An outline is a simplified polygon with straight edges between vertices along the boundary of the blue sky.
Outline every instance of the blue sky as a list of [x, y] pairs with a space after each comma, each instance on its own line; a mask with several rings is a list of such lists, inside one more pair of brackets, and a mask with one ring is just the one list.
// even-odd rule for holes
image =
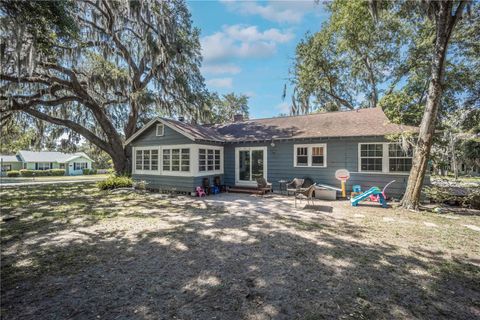
[[275, 116], [281, 113], [288, 113], [288, 93], [284, 103], [281, 98], [284, 84], [288, 83], [289, 71], [293, 64], [296, 44], [303, 38], [306, 32], [314, 33], [320, 29], [322, 23], [327, 19], [328, 15], [323, 7], [311, 1], [188, 1], [194, 25], [201, 29], [202, 52], [204, 59], [202, 70], [209, 90], [216, 91], [221, 94], [231, 92], [247, 94], [250, 98], [250, 118], [258, 118]]

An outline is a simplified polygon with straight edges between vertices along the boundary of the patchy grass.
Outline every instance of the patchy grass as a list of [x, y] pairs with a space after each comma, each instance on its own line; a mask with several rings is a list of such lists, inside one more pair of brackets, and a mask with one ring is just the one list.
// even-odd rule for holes
[[1, 224], [2, 267], [1, 271], [2, 319], [94, 318], [146, 318], [289, 319], [453, 318], [464, 319], [480, 318], [480, 232], [466, 226], [480, 226], [480, 216], [444, 215], [410, 212], [399, 209], [383, 209], [376, 205], [365, 205], [354, 208], [346, 202], [323, 202], [319, 208], [331, 209], [324, 212], [317, 209], [295, 210], [291, 198], [275, 196], [265, 198], [230, 194], [199, 199], [184, 197], [173, 198], [149, 193], [117, 193], [99, 190], [93, 184], [49, 185], [3, 189], [0, 194], [2, 216], [16, 217]]
[[33, 177], [0, 177], [0, 184], [14, 183], [35, 182], [47, 182], [64, 181], [87, 180], [97, 181], [100, 180], [105, 179], [110, 175], [106, 174], [96, 174], [94, 175], [87, 175], [65, 176], [55, 176]]

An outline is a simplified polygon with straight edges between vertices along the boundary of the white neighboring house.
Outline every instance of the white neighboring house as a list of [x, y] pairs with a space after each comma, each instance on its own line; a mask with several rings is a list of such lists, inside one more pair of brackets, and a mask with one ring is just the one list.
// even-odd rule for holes
[[[92, 169], [92, 163], [94, 162], [89, 156], [82, 152], [74, 153], [50, 152], [38, 152], [21, 150], [14, 156], [1, 156], [6, 160], [14, 157], [21, 165], [19, 169], [39, 170], [58, 169], [65, 169], [65, 175], [79, 175], [83, 174], [83, 169]], [[15, 170], [13, 169], [18, 166], [12, 166], [6, 161], [2, 161], [2, 174], [4, 170], [3, 169]]]

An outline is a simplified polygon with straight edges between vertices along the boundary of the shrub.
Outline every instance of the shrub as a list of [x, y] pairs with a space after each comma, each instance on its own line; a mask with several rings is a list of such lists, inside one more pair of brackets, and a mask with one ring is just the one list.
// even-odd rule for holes
[[7, 171], [7, 177], [18, 177], [20, 174], [21, 173], [17, 170], [10, 170], [12, 171]]
[[64, 176], [65, 174], [65, 169], [51, 169], [50, 172], [51, 175], [54, 176]]
[[30, 177], [34, 176], [35, 170], [23, 169], [21, 169], [20, 172], [21, 176], [24, 177]]
[[120, 188], [125, 188], [132, 187], [133, 185], [133, 181], [130, 177], [124, 176], [114, 176], [112, 175], [106, 179], [97, 183], [97, 187], [102, 190], [106, 190]]
[[90, 169], [90, 173], [88, 173], [92, 175], [97, 174], [97, 169]]
[[86, 168], [85, 168], [81, 171], [83, 171], [83, 175], [89, 175], [90, 173], [90, 169]]

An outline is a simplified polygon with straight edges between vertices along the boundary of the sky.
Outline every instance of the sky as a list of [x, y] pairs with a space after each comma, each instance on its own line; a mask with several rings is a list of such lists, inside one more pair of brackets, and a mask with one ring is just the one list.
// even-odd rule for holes
[[288, 113], [291, 90], [287, 90], [287, 99], [282, 100], [283, 87], [288, 81], [294, 60], [296, 46], [307, 32], [314, 33], [320, 29], [322, 23], [328, 19], [328, 14], [321, 4], [317, 4], [312, 0], [307, 1], [188, 1], [194, 26], [200, 29], [203, 60], [202, 71], [208, 89], [223, 94], [231, 92], [249, 95], [250, 118], [261, 118], [277, 116], [281, 113]]

